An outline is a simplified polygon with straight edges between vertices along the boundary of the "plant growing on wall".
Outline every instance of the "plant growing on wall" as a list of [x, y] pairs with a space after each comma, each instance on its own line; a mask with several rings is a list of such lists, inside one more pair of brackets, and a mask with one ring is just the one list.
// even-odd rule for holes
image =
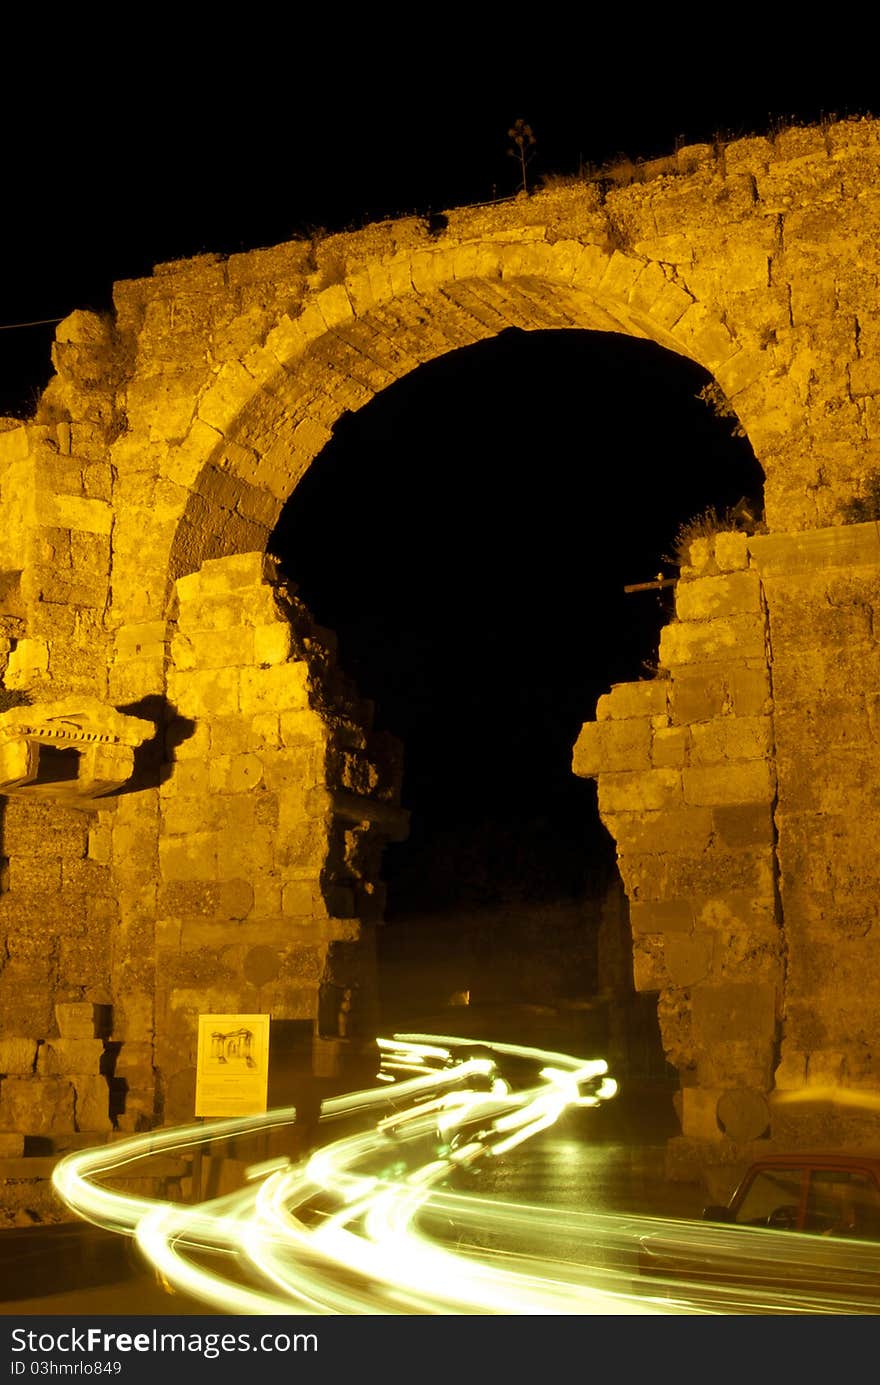
[[733, 436], [745, 438], [746, 434], [733, 407], [719, 384], [713, 380], [704, 386], [698, 393], [696, 397], [706, 404], [718, 418], [729, 422]]
[[508, 155], [519, 160], [520, 164], [522, 181], [522, 192], [528, 194], [527, 167], [533, 158], [536, 139], [531, 126], [522, 119], [518, 119], [508, 131], [508, 136], [513, 142], [513, 147], [508, 149]]
[[680, 525], [673, 540], [672, 553], [664, 556], [664, 560], [680, 567], [689, 563], [689, 547], [696, 539], [713, 537], [719, 534], [733, 531], [747, 533], [766, 532], [766, 528], [757, 506], [753, 506], [744, 497], [734, 506], [719, 510], [714, 506], [710, 506]]

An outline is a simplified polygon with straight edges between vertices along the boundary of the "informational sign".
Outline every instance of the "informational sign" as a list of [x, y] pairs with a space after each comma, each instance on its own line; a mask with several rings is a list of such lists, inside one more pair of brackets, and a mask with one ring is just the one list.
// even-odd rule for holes
[[208, 1014], [199, 1016], [195, 1116], [224, 1117], [255, 1115], [267, 1111], [267, 1097], [270, 1019], [268, 1014]]

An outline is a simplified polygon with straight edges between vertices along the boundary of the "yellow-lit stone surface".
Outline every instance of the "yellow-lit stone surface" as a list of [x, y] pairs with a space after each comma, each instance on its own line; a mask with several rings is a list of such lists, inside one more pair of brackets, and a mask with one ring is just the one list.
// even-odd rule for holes
[[[880, 551], [874, 522], [811, 532], [704, 538], [677, 586], [677, 619], [662, 632], [659, 686], [668, 700], [673, 726], [655, 725], [642, 684], [632, 685], [644, 709], [640, 722], [627, 719], [630, 764], [601, 755], [611, 697], [600, 698], [596, 721], [583, 728], [572, 760], [576, 774], [587, 765], [598, 780], [600, 813], [617, 843], [619, 868], [630, 899], [636, 985], [658, 992], [661, 1027], [669, 1058], [691, 1074], [685, 1093], [678, 1168], [716, 1160], [715, 1145], [734, 1163], [751, 1157], [766, 1098], [769, 1139], [783, 1145], [876, 1143], [880, 1071], [873, 1042], [880, 963], [876, 932], [880, 869], [876, 857], [880, 804], [876, 765], [880, 671], [872, 621], [880, 583]], [[659, 803], [656, 776], [660, 765], [676, 766], [681, 785], [680, 803]], [[727, 1089], [728, 1126], [716, 1120], [715, 1095]], [[863, 1101], [834, 1101], [828, 1094], [842, 1089], [873, 1094]], [[775, 1096], [808, 1091], [821, 1094], [807, 1105]], [[743, 640], [716, 637], [740, 618]], [[752, 615], [731, 616], [732, 604], [749, 604]], [[644, 768], [644, 738], [651, 739], [651, 768]]]
[[[421, 364], [512, 327], [610, 330], [649, 339], [704, 366], [720, 385], [764, 468], [767, 534], [710, 536], [693, 543], [660, 646], [661, 677], [611, 689], [577, 743], [575, 772], [598, 777], [600, 811], [621, 847], [621, 872], [634, 906], [636, 980], [655, 991], [669, 1058], [687, 1072], [685, 1136], [719, 1142], [716, 1104], [724, 1091], [752, 1091], [769, 1062], [789, 1085], [843, 1053], [839, 1079], [880, 1094], [876, 1033], [880, 695], [880, 648], [874, 635], [880, 553], [877, 524], [844, 525], [843, 508], [880, 464], [879, 301], [880, 125], [863, 119], [678, 152], [641, 182], [607, 188], [577, 182], [497, 205], [450, 209], [441, 233], [415, 216], [313, 241], [159, 265], [150, 277], [116, 284], [112, 314], [74, 311], [57, 327], [52, 377], [30, 421], [0, 428], [0, 672], [6, 692], [42, 704], [80, 694], [152, 720], [156, 735], [137, 750], [129, 779], [85, 814], [54, 801], [8, 797], [4, 810], [0, 1042], [11, 1043], [0, 1083], [0, 1133], [72, 1131], [78, 1116], [103, 1129], [106, 1078], [50, 1073], [52, 1041], [106, 1040], [128, 1084], [120, 1129], [186, 1115], [198, 1012], [263, 1010], [306, 1027], [321, 1043], [320, 1064], [336, 1054], [332, 997], [347, 992], [369, 1014], [382, 843], [402, 833], [397, 749], [369, 732], [369, 711], [337, 672], [331, 641], [279, 580], [265, 547], [283, 505], [330, 437], [336, 421]], [[755, 1028], [711, 1066], [684, 979], [703, 969], [692, 995], [761, 987]], [[664, 960], [663, 938], [691, 928], [703, 941]], [[253, 948], [271, 953], [273, 976], [254, 980]], [[43, 1065], [23, 1071], [24, 1048], [43, 1045]], [[98, 784], [103, 773], [98, 746], [90, 771]]]

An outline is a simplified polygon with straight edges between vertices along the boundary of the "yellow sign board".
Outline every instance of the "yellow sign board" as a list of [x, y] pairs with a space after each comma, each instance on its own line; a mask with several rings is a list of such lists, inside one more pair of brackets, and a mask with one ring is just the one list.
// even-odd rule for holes
[[223, 1117], [254, 1115], [267, 1111], [267, 1097], [270, 1019], [269, 1014], [208, 1014], [199, 1016], [195, 1110], [196, 1116]]

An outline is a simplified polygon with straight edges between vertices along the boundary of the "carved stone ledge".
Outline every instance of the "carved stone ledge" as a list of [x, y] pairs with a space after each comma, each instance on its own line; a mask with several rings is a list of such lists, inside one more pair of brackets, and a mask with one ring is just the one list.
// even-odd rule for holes
[[56, 702], [15, 707], [0, 715], [0, 795], [36, 797], [55, 800], [67, 806], [88, 807], [92, 801], [121, 788], [132, 775], [135, 749], [155, 734], [154, 723], [122, 713], [94, 697], [69, 697]]

